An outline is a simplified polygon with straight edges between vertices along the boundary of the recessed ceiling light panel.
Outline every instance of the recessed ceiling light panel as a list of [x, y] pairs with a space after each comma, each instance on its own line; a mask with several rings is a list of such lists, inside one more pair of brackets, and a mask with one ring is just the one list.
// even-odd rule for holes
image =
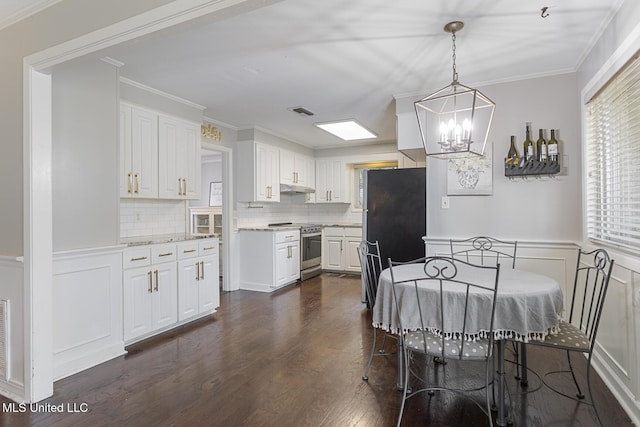
[[315, 123], [316, 126], [346, 141], [377, 138], [377, 136], [354, 120], [343, 120], [339, 121], [320, 123]]

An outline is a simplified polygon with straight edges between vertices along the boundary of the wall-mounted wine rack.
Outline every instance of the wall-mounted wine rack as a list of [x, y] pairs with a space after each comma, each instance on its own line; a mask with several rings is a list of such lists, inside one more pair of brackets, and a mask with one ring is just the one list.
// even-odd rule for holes
[[561, 169], [558, 161], [546, 161], [530, 160], [516, 164], [511, 164], [506, 161], [509, 159], [505, 159], [505, 176], [511, 178], [533, 176], [552, 176], [558, 174]]

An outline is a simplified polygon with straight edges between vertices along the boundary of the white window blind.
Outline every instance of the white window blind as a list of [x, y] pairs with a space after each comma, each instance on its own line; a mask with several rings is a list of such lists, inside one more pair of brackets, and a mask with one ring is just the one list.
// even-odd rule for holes
[[640, 251], [640, 61], [637, 53], [587, 104], [587, 137], [586, 152], [587, 198], [586, 208], [588, 238]]

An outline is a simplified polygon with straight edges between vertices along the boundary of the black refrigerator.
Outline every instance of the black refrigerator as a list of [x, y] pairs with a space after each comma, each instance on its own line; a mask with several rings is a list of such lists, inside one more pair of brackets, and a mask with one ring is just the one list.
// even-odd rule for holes
[[364, 183], [363, 214], [363, 238], [371, 242], [378, 241], [384, 269], [388, 266], [388, 257], [395, 261], [410, 261], [425, 256], [425, 246], [423, 238], [426, 234], [426, 168], [411, 168], [409, 169], [373, 169], [365, 171]]

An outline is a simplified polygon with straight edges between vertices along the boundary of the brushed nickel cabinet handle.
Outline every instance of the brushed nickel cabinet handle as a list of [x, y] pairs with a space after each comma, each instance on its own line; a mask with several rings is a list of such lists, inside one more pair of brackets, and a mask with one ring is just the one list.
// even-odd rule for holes
[[195, 265], [196, 267], [196, 280], [200, 280], [200, 263], [198, 262], [197, 261]]
[[204, 266], [204, 262], [202, 261], [200, 262], [201, 268], [201, 277], [200, 277], [203, 281], [205, 278], [204, 270], [205, 272]]
[[149, 283], [148, 289], [148, 293], [152, 293], [153, 291], [153, 287], [152, 289], [153, 284], [152, 281], [153, 281], [152, 277], [152, 273], [150, 270], [148, 273], [148, 285]]
[[204, 246], [203, 251], [206, 251], [211, 250], [216, 248], [213, 246], [209, 247], [205, 247]]
[[158, 289], [158, 270], [156, 270], [154, 271], [155, 279], [155, 290], [157, 293]]
[[183, 194], [181, 195], [186, 196], [187, 194], [187, 178], [183, 178]]
[[197, 251], [194, 249], [190, 249], [188, 250], [184, 250], [183, 253], [192, 253]]
[[143, 257], [132, 258], [129, 260], [133, 262], [135, 261], [139, 261], [147, 259], [147, 257], [145, 256], [141, 256]]
[[161, 257], [169, 256], [173, 255], [173, 252], [168, 252], [166, 253], [162, 253], [157, 256]]
[[133, 190], [133, 178], [131, 173], [128, 173], [127, 176], [127, 181], [128, 191], [127, 189], [128, 194], [131, 194]]

